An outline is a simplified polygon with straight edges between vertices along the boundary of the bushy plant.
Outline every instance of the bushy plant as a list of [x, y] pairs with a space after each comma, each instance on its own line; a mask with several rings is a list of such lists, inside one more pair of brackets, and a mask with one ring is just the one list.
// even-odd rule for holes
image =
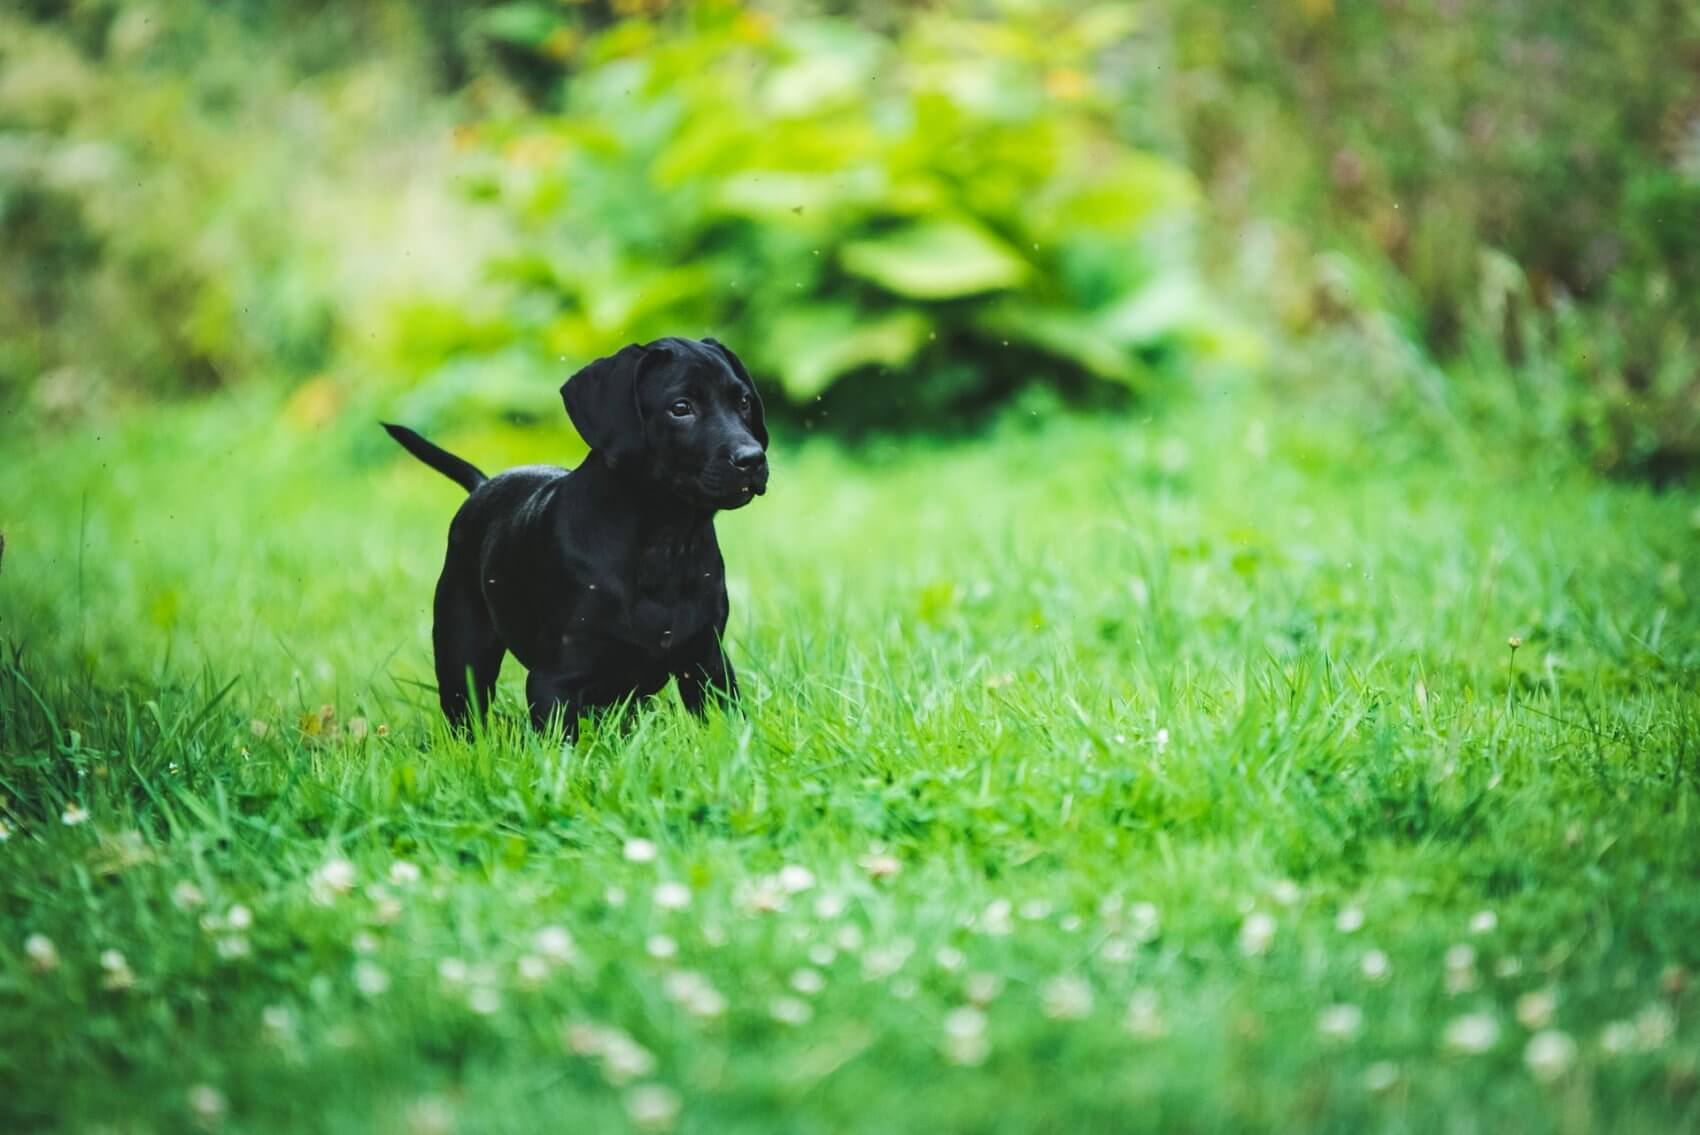
[[1198, 190], [1182, 166], [1130, 144], [1112, 124], [1116, 104], [1095, 63], [1130, 30], [1125, 7], [1013, 9], [992, 20], [917, 11], [889, 36], [843, 19], [774, 19], [712, 4], [675, 19], [624, 22], [584, 42], [573, 59], [560, 108], [485, 128], [494, 166], [481, 187], [524, 233], [523, 250], [491, 265], [517, 291], [500, 344], [453, 351], [419, 394], [466, 383], [467, 366], [496, 356], [507, 373], [554, 370], [661, 333], [712, 333], [735, 345], [784, 403], [849, 424], [938, 423], [994, 404], [1036, 380], [1073, 393], [1135, 390], [1190, 360], [1237, 345], [1197, 278], [1191, 244]]

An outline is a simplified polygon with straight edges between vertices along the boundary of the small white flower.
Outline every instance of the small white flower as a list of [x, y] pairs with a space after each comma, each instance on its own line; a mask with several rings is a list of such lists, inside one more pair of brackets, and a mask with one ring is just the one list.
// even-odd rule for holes
[[1004, 982], [1002, 978], [994, 974], [982, 972], [968, 974], [964, 981], [964, 994], [973, 1003], [980, 1006], [985, 1006], [995, 999], [1002, 991]]
[[285, 1039], [293, 1035], [295, 1027], [295, 1019], [289, 1008], [281, 1005], [268, 1005], [261, 1010], [261, 1025], [276, 1040]]
[[1494, 968], [1495, 975], [1502, 979], [1509, 979], [1514, 978], [1521, 974], [1523, 968], [1521, 960], [1516, 955], [1507, 955], [1497, 961]]
[[456, 985], [464, 984], [468, 980], [469, 972], [467, 964], [461, 959], [454, 957], [445, 957], [438, 962], [437, 970], [440, 978], [445, 984]]
[[1328, 1040], [1343, 1042], [1354, 1040], [1363, 1028], [1363, 1012], [1358, 1006], [1350, 1004], [1335, 1004], [1324, 1009], [1318, 1018], [1318, 1030], [1321, 1036]]
[[1364, 953], [1360, 965], [1364, 977], [1373, 983], [1385, 982], [1391, 975], [1392, 968], [1388, 954], [1378, 949], [1371, 949]]
[[351, 941], [352, 948], [358, 954], [375, 954], [379, 948], [379, 940], [368, 931], [360, 931], [354, 935]]
[[1545, 1030], [1551, 1023], [1556, 1007], [1556, 997], [1551, 990], [1537, 990], [1525, 994], [1518, 998], [1515, 1008], [1515, 1014], [1519, 1023], [1531, 1031]]
[[1074, 1020], [1083, 1018], [1090, 1013], [1093, 1000], [1091, 988], [1084, 980], [1074, 976], [1064, 975], [1049, 979], [1040, 989], [1043, 1013], [1048, 1017], [1058, 1020]]
[[1382, 1061], [1371, 1064], [1365, 1070], [1363, 1080], [1366, 1090], [1373, 1094], [1379, 1095], [1387, 1092], [1397, 1085], [1399, 1078], [1399, 1072], [1397, 1066], [1389, 1062]]
[[78, 804], [73, 803], [65, 808], [61, 817], [63, 824], [67, 826], [78, 826], [89, 820], [90, 814], [85, 808]]
[[813, 1011], [807, 1002], [794, 997], [782, 996], [772, 1000], [769, 1005], [769, 1014], [775, 1020], [781, 1023], [794, 1026], [805, 1024], [812, 1018]]
[[1497, 928], [1498, 920], [1496, 913], [1491, 910], [1482, 910], [1473, 915], [1470, 921], [1469, 927], [1472, 934], [1481, 935], [1491, 933]]
[[135, 978], [124, 954], [118, 950], [109, 948], [100, 954], [99, 963], [105, 974], [102, 985], [109, 990], [120, 990], [128, 988], [134, 984]]
[[225, 923], [231, 930], [243, 931], [253, 928], [253, 916], [251, 910], [242, 904], [236, 904], [229, 909], [225, 917]]
[[624, 1101], [627, 1114], [634, 1126], [647, 1131], [660, 1131], [672, 1128], [681, 1110], [681, 1102], [677, 1094], [667, 1087], [655, 1084], [646, 1084], [631, 1089], [626, 1095]]
[[808, 953], [809, 960], [814, 966], [822, 968], [828, 967], [836, 960], [837, 952], [833, 946], [823, 942], [812, 946]]
[[30, 960], [32, 969], [39, 973], [49, 972], [59, 965], [59, 956], [53, 942], [42, 934], [30, 934], [26, 939], [24, 945], [25, 954]]
[[1365, 920], [1364, 913], [1360, 907], [1353, 905], [1342, 908], [1338, 913], [1335, 924], [1338, 932], [1346, 934], [1354, 933], [1361, 929]]
[[1626, 1020], [1609, 1023], [1602, 1031], [1599, 1043], [1603, 1051], [1611, 1055], [1620, 1055], [1633, 1049], [1636, 1045], [1637, 1039], [1635, 1026]]
[[12, 830], [10, 826], [3, 821], [0, 821], [0, 843], [5, 843], [11, 838]]
[[548, 964], [542, 957], [528, 954], [518, 958], [515, 963], [517, 978], [521, 985], [531, 988], [539, 986], [546, 980], [549, 970]]
[[1170, 735], [1169, 731], [1165, 726], [1157, 730], [1155, 736], [1155, 745], [1159, 752], [1167, 748], [1170, 742]]
[[604, 1038], [600, 1058], [603, 1074], [610, 1083], [621, 1084], [650, 1075], [654, 1071], [656, 1063], [654, 1056], [627, 1034], [617, 1029], [609, 1029]]
[[935, 961], [939, 967], [949, 972], [954, 972], [962, 966], [965, 960], [965, 956], [961, 950], [948, 945], [939, 948], [935, 953]]
[[1043, 899], [1034, 898], [1023, 901], [1019, 909], [1020, 918], [1027, 921], [1041, 921], [1048, 917], [1051, 912], [1051, 904]]
[[875, 879], [887, 879], [895, 876], [901, 870], [901, 863], [895, 856], [881, 852], [871, 852], [860, 859], [860, 865], [869, 876]]
[[864, 936], [859, 927], [851, 924], [842, 926], [835, 932], [833, 939], [835, 946], [841, 951], [848, 954], [854, 954], [860, 951], [864, 943]]
[[412, 1103], [406, 1112], [406, 1129], [409, 1135], [451, 1135], [455, 1127], [455, 1113], [449, 1102], [438, 1096], [425, 1096]]
[[786, 907], [787, 899], [786, 894], [773, 877], [762, 877], [755, 880], [744, 880], [737, 889], [736, 900], [739, 906], [752, 913], [764, 914], [782, 912]]
[[470, 989], [467, 996], [468, 1006], [473, 1013], [482, 1016], [493, 1016], [501, 1009], [501, 1000], [499, 992], [490, 985], [480, 985]]
[[1445, 957], [1445, 986], [1449, 995], [1455, 996], [1475, 989], [1479, 980], [1475, 969], [1476, 951], [1466, 943], [1450, 947]]
[[227, 1102], [222, 1093], [210, 1085], [200, 1084], [188, 1090], [188, 1105], [197, 1122], [206, 1127], [215, 1126], [222, 1122], [227, 1110]]
[[1274, 918], [1265, 912], [1253, 911], [1243, 921], [1238, 939], [1240, 952], [1250, 958], [1265, 955], [1271, 947], [1277, 928]]
[[1299, 886], [1290, 879], [1282, 879], [1275, 882], [1271, 888], [1271, 897], [1279, 904], [1285, 906], [1292, 906], [1298, 903], [1302, 896], [1302, 892]]
[[381, 925], [391, 925], [398, 921], [402, 913], [402, 903], [382, 886], [374, 885], [367, 888], [367, 893], [373, 904], [372, 914], [374, 921]]
[[611, 885], [606, 888], [604, 894], [604, 901], [610, 908], [620, 908], [624, 906], [627, 896], [625, 888], [617, 885]]
[[375, 997], [387, 991], [390, 985], [390, 977], [384, 969], [370, 960], [362, 960], [356, 963], [353, 973], [355, 985], [364, 996]]
[[205, 904], [205, 897], [201, 890], [192, 882], [185, 880], [177, 883], [173, 888], [171, 896], [173, 904], [177, 909], [186, 911], [200, 907]]
[[1157, 995], [1151, 989], [1139, 989], [1131, 995], [1123, 1020], [1124, 1028], [1133, 1036], [1140, 1039], [1157, 1039], [1167, 1034], [1167, 1027], [1161, 1012]]
[[989, 1053], [989, 1044], [986, 1038], [987, 1018], [981, 1010], [971, 1007], [960, 1007], [947, 1014], [942, 1025], [945, 1036], [945, 1055], [950, 1062], [962, 1066], [974, 1066], [983, 1062]]
[[1574, 1063], [1577, 1055], [1577, 1044], [1568, 1034], [1555, 1030], [1544, 1030], [1531, 1037], [1524, 1051], [1524, 1060], [1531, 1073], [1540, 1081], [1550, 1083], [1562, 1077]]
[[1457, 1017], [1447, 1024], [1443, 1038], [1446, 1049], [1455, 1053], [1469, 1055], [1479, 1055], [1492, 1050], [1498, 1043], [1500, 1032], [1499, 1022], [1491, 1013], [1479, 1012]]
[[788, 894], [797, 894], [812, 888], [816, 881], [814, 874], [804, 866], [792, 864], [782, 868], [778, 875], [778, 884]]
[[793, 990], [806, 996], [813, 996], [819, 994], [825, 987], [824, 977], [816, 970], [806, 967], [797, 969], [791, 976], [790, 983]]
[[913, 949], [912, 944], [903, 939], [895, 942], [870, 949], [863, 957], [862, 975], [865, 980], [872, 981], [885, 979], [897, 973], [907, 961]]
[[574, 942], [568, 931], [558, 926], [547, 926], [537, 931], [533, 938], [534, 947], [542, 957], [556, 964], [566, 964], [574, 959]]
[[410, 886], [420, 881], [422, 873], [418, 865], [409, 861], [399, 860], [391, 864], [389, 871], [389, 877], [392, 883], [401, 886]]
[[677, 944], [671, 937], [661, 934], [651, 935], [646, 944], [646, 950], [650, 956], [659, 960], [666, 960], [675, 957], [678, 951]]
[[1133, 942], [1127, 938], [1119, 937], [1111, 937], [1105, 941], [1100, 950], [1099, 956], [1106, 962], [1117, 964], [1126, 964], [1133, 959], [1137, 951]]
[[848, 906], [848, 900], [842, 893], [828, 892], [820, 895], [814, 900], [813, 909], [816, 917], [824, 921], [834, 920], [842, 916]]
[[256, 718], [251, 720], [250, 725], [250, 730], [252, 735], [257, 738], [264, 738], [269, 732], [269, 725], [264, 721]]
[[1664, 1047], [1673, 1035], [1675, 1025], [1674, 1016], [1668, 1007], [1659, 1003], [1648, 1004], [1637, 1014], [1633, 1022], [1638, 1047], [1644, 1051], [1651, 1051]]
[[653, 902], [656, 907], [663, 910], [682, 910], [690, 905], [692, 898], [690, 888], [681, 882], [669, 881], [658, 884], [653, 892]]
[[1137, 942], [1150, 942], [1158, 936], [1160, 925], [1160, 916], [1158, 908], [1153, 903], [1146, 901], [1132, 903], [1127, 910], [1130, 937]]
[[219, 937], [215, 942], [215, 951], [222, 960], [237, 960], [250, 956], [251, 952], [251, 947], [247, 937], [239, 934], [230, 934]]
[[647, 839], [641, 838], [634, 838], [626, 841], [624, 848], [624, 856], [627, 861], [639, 864], [646, 864], [651, 863], [657, 858], [658, 849], [655, 843]]
[[339, 858], [328, 861], [315, 872], [308, 883], [312, 898], [317, 905], [330, 906], [340, 896], [348, 893], [356, 883], [356, 869], [349, 860]]
[[993, 936], [1007, 936], [1013, 932], [1012, 918], [1012, 904], [1006, 899], [997, 899], [990, 903], [980, 917], [979, 928], [983, 933]]

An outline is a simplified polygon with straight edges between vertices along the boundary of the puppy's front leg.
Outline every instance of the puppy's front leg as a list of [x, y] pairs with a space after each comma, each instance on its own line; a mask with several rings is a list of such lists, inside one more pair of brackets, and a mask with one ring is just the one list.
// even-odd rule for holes
[[686, 709], [699, 717], [704, 715], [709, 694], [724, 708], [737, 702], [739, 694], [735, 671], [725, 654], [717, 635], [709, 635], [704, 648], [697, 651], [690, 662], [675, 672], [681, 699]]
[[576, 741], [582, 703], [578, 690], [560, 675], [534, 670], [527, 675], [526, 692], [533, 726], [540, 731], [546, 730], [553, 719], [559, 716], [566, 742]]

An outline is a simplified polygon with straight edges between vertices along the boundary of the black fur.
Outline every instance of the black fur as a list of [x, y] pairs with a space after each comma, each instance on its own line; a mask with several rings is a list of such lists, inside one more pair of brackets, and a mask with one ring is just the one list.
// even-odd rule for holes
[[403, 427], [384, 426], [413, 455], [470, 490], [450, 525], [447, 557], [436, 589], [433, 634], [439, 695], [444, 714], [458, 727], [486, 707], [505, 655], [511, 652], [529, 672], [526, 688], [532, 720], [540, 729], [557, 717], [571, 737], [580, 716], [631, 697], [652, 696], [675, 677], [685, 706], [700, 715], [710, 695], [727, 701], [737, 696], [736, 676], [721, 647], [728, 614], [724, 567], [712, 522], [716, 511], [741, 507], [765, 491], [767, 435], [759, 396], [741, 361], [717, 341], [668, 338], [586, 365], [562, 387], [563, 404], [592, 451], [575, 471], [549, 465], [518, 468], [490, 477]]

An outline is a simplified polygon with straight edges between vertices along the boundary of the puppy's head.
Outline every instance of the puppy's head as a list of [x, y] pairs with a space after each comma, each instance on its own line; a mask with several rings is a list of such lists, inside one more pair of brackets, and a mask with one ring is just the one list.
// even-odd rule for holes
[[631, 344], [612, 356], [591, 363], [568, 380], [561, 392], [570, 419], [591, 448], [601, 452], [611, 467], [650, 479], [691, 503], [715, 509], [737, 509], [765, 491], [768, 475], [765, 452], [768, 440], [761, 399], [739, 358], [717, 341], [667, 338], [645, 345]]

